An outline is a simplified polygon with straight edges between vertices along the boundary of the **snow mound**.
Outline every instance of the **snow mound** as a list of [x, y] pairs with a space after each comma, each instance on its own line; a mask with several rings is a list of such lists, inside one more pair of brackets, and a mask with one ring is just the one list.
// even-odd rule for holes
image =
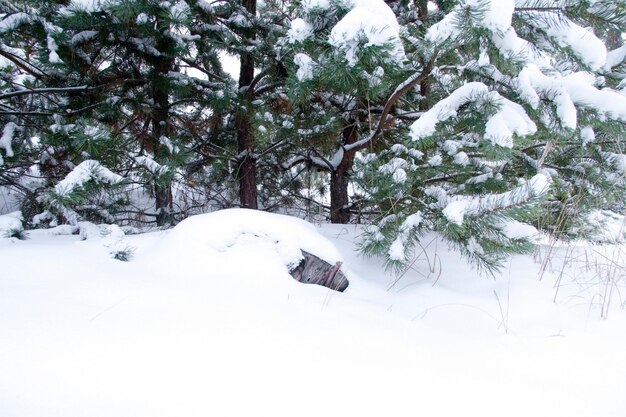
[[[362, 226], [324, 225], [318, 231], [334, 244], [354, 270], [349, 291], [343, 294], [297, 283], [283, 270], [264, 270], [270, 260], [263, 246], [245, 246], [245, 255], [256, 255], [261, 265], [207, 248], [207, 242], [219, 242], [218, 232], [276, 227], [272, 234], [291, 234], [302, 240], [320, 238], [307, 223], [281, 216], [230, 210], [190, 219], [174, 230], [126, 236], [137, 251], [132, 262], [119, 262], [103, 257], [99, 236], [79, 242], [75, 236], [51, 236], [48, 230], [31, 230], [31, 239], [16, 245], [0, 238], [0, 415], [10, 417], [146, 417], [249, 416], [296, 417], [340, 416], [623, 417], [626, 406], [626, 316], [623, 303], [624, 276], [621, 267], [626, 252], [619, 246], [544, 247], [537, 257], [548, 260], [542, 281], [537, 278], [541, 266], [530, 256], [516, 256], [496, 280], [479, 277], [435, 234], [423, 235], [424, 252], [402, 278], [386, 275], [379, 260], [359, 258], [353, 247]], [[177, 238], [188, 248], [203, 242], [204, 256], [190, 264], [154, 251], [164, 243], [175, 244]], [[310, 387], [323, 387], [323, 398], [312, 400]], [[405, 226], [416, 225], [422, 218], [417, 212]], [[470, 249], [481, 250], [474, 240]]]
[[[229, 209], [211, 213], [187, 218], [170, 231], [164, 242], [164, 249], [169, 254], [178, 257], [208, 260], [213, 255], [224, 259], [222, 255], [230, 254], [239, 256], [242, 263], [252, 262], [252, 259], [265, 263], [279, 263], [289, 268], [298, 265], [303, 258], [302, 250], [310, 253], [331, 264], [342, 260], [338, 251], [332, 243], [318, 233], [312, 225], [305, 221], [289, 216], [245, 209]], [[258, 257], [261, 252], [264, 257]], [[254, 257], [248, 258], [254, 253]]]

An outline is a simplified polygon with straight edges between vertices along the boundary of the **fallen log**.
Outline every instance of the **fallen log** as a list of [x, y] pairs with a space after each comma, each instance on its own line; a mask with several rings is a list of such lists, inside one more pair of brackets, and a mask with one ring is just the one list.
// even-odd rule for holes
[[340, 270], [342, 263], [337, 261], [334, 266], [307, 251], [302, 251], [303, 257], [302, 261], [294, 268], [289, 271], [293, 278], [300, 282], [304, 283], [320, 285], [337, 291], [342, 292], [348, 287], [349, 281]]

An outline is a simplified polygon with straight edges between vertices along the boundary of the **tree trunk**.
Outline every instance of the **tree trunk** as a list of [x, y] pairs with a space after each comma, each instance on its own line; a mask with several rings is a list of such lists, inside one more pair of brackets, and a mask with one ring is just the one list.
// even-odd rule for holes
[[[154, 102], [154, 106], [152, 118], [152, 135], [151, 139], [155, 160], [162, 165], [167, 159], [169, 155], [169, 151], [161, 142], [161, 137], [168, 135], [168, 121], [169, 111], [168, 92], [163, 87], [164, 80], [163, 71], [168, 64], [164, 60], [155, 66], [155, 74], [152, 87], [152, 94]], [[157, 215], [156, 219], [157, 225], [161, 226], [172, 223], [172, 202], [171, 180], [159, 178], [154, 184], [154, 189]]]
[[[236, 114], [235, 118], [239, 155], [237, 174], [239, 182], [239, 193], [240, 203], [242, 207], [254, 209], [258, 208], [257, 201], [256, 160], [254, 156], [254, 133], [252, 123], [252, 104], [253, 92], [249, 89], [254, 77], [254, 59], [251, 53], [245, 52], [241, 52], [240, 60], [239, 92], [242, 100]], [[243, 5], [248, 12], [253, 15], [256, 13], [256, 0], [244, 0]], [[246, 33], [249, 40], [253, 40], [255, 36], [253, 31]]]
[[[344, 151], [341, 162], [331, 174], [330, 188], [331, 206], [330, 218], [332, 223], [345, 224], [350, 221], [348, 188], [350, 180], [350, 175], [354, 162], [355, 150]], [[351, 120], [342, 128], [342, 143], [346, 145], [354, 143], [358, 139], [357, 124], [355, 120]]]
[[421, 22], [425, 21], [428, 16], [428, 0], [414, 0], [414, 6], [417, 7], [418, 11], [418, 18]]
[[[167, 77], [168, 73], [172, 70], [175, 60], [166, 53], [170, 47], [171, 40], [165, 36], [161, 36], [157, 41], [156, 45], [157, 51], [164, 52], [152, 62], [154, 71], [152, 79], [151, 93], [154, 104], [152, 115], [152, 133], [151, 142], [153, 149], [155, 160], [161, 164], [166, 163], [170, 156], [169, 149], [161, 143], [161, 137], [169, 135], [169, 81]], [[157, 214], [156, 221], [159, 226], [170, 224], [173, 222], [172, 212], [173, 204], [171, 185], [171, 181], [169, 178], [156, 180], [154, 186], [156, 209]], [[161, 30], [165, 31], [166, 27], [162, 27]]]
[[331, 210], [330, 215], [331, 223], [344, 224], [348, 223], [350, 219], [350, 214], [347, 209], [349, 201], [348, 194], [348, 180], [346, 174], [346, 170], [342, 169], [331, 173], [330, 189], [331, 205]]
[[608, 50], [612, 50], [617, 49], [623, 45], [622, 37], [622, 33], [620, 31], [613, 28], [609, 28], [608, 31], [607, 35], [606, 44]]

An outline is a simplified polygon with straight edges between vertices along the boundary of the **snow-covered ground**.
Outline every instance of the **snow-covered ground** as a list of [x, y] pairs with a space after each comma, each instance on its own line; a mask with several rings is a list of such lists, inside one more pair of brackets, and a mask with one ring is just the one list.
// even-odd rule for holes
[[[428, 254], [419, 256], [410, 272], [399, 278], [385, 274], [378, 261], [360, 258], [353, 250], [359, 227], [322, 225], [316, 229], [335, 245], [351, 283], [345, 294], [296, 282], [286, 273], [285, 262], [291, 261], [293, 245], [316, 244], [325, 256], [335, 256], [333, 247], [300, 222], [262, 214], [240, 220], [228, 211], [195, 218], [170, 231], [122, 237], [113, 228], [106, 238], [62, 234], [72, 228], [30, 231], [28, 240], [0, 238], [0, 417], [314, 416], [467, 416], [626, 417], [626, 333], [624, 248], [612, 247], [553, 248], [546, 263], [547, 247], [536, 257], [514, 257], [498, 279], [479, 276], [433, 235], [422, 240]], [[127, 247], [135, 248], [130, 263], [112, 259], [109, 251]], [[542, 264], [547, 270], [539, 280]]]

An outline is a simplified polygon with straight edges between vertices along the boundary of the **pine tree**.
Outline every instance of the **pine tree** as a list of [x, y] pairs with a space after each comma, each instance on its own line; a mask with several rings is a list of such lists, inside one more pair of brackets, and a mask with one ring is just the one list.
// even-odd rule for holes
[[[110, 213], [106, 221], [130, 215], [140, 220], [152, 214], [158, 224], [171, 223], [173, 205], [172, 184], [195, 172], [207, 140], [202, 127], [208, 123], [214, 110], [226, 105], [230, 89], [210, 47], [211, 36], [201, 37], [197, 32], [207, 15], [181, 1], [173, 4], [154, 1], [108, 2], [91, 6], [58, 6], [51, 11], [46, 9], [51, 35], [37, 33], [39, 18], [20, 22], [29, 29], [24, 36], [42, 58], [36, 65], [49, 65], [54, 76], [42, 75], [37, 80], [47, 88], [27, 91], [30, 96], [43, 98], [55, 104], [37, 115], [44, 117], [36, 128], [41, 140], [41, 170], [52, 185], [61, 180], [84, 160], [98, 160], [105, 166], [125, 176], [128, 193], [138, 194], [133, 184], [147, 189], [154, 199], [154, 213], [138, 199], [112, 198], [121, 204], [98, 211]], [[86, 195], [107, 191], [93, 189], [91, 193], [76, 194], [76, 199], [44, 197], [52, 209], [59, 208], [59, 201], [66, 201], [65, 209], [86, 215], [80, 207], [97, 205], [87, 203]], [[199, 77], [190, 75], [189, 68], [203, 72]], [[15, 7], [32, 8], [28, 2], [21, 2]], [[49, 38], [48, 43], [40, 41], [43, 35]], [[17, 20], [8, 14], [5, 20]]]
[[42, 181], [28, 180], [41, 174], [48, 179], [46, 167], [55, 166], [54, 171], [67, 169], [62, 165], [65, 149], [54, 149], [46, 143], [41, 133], [49, 126], [55, 124], [52, 117], [67, 113], [65, 105], [68, 97], [87, 92], [87, 87], [79, 84], [69, 77], [61, 62], [56, 37], [61, 31], [55, 20], [62, 7], [60, 4], [34, 0], [14, 2], [0, 2], [0, 130], [2, 135], [0, 142], [0, 185], [17, 191], [21, 197], [25, 213], [29, 217], [41, 210], [39, 197]]
[[[189, 17], [189, 7], [185, 2], [169, 3], [147, 0], [138, 0], [133, 2], [107, 3], [96, 10], [77, 11], [67, 23], [72, 32], [88, 30], [97, 33], [97, 45], [84, 45], [88, 48], [101, 48], [111, 55], [110, 73], [120, 72], [113, 75], [113, 82], [118, 81], [125, 85], [119, 96], [121, 108], [120, 115], [124, 121], [123, 128], [134, 130], [139, 143], [134, 150], [138, 155], [130, 155], [138, 163], [143, 165], [154, 178], [152, 182], [155, 202], [157, 225], [164, 225], [172, 222], [173, 199], [172, 192], [172, 179], [175, 174], [177, 154], [180, 146], [173, 134], [174, 130], [172, 105], [176, 92], [185, 88], [185, 77], [176, 70], [179, 63], [178, 57], [189, 56], [186, 28]], [[115, 91], [107, 90], [108, 95], [113, 95]]]
[[[404, 269], [424, 232], [437, 231], [478, 266], [492, 272], [508, 254], [531, 250], [533, 226], [562, 238], [591, 236], [603, 217], [624, 209], [626, 158], [624, 154], [626, 53], [621, 33], [626, 22], [625, 1], [475, 0], [347, 0], [263, 1], [143, 0], [76, 3], [23, 0], [0, 3], [0, 185], [19, 189], [31, 207], [26, 216], [49, 221], [154, 221], [165, 226], [173, 221], [184, 192], [192, 191], [191, 206], [203, 206], [213, 198], [224, 207], [238, 198], [241, 206], [275, 209], [328, 196], [331, 222], [346, 223], [361, 209], [376, 216], [363, 241], [364, 252], [383, 256], [391, 268]], [[240, 58], [240, 79], [233, 80], [222, 70], [219, 57], [226, 53]], [[41, 178], [25, 185], [26, 172]], [[148, 194], [154, 203], [144, 204]]]
[[266, 210], [271, 204], [273, 184], [275, 176], [269, 173], [275, 171], [276, 165], [272, 160], [275, 151], [283, 145], [279, 126], [274, 126], [273, 114], [279, 119], [285, 112], [279, 108], [284, 101], [284, 87], [286, 77], [281, 48], [277, 41], [285, 32], [284, 15], [286, 7], [283, 1], [270, 1], [259, 3], [253, 0], [229, 2], [225, 9], [224, 24], [230, 34], [219, 44], [222, 50], [239, 58], [240, 63], [237, 95], [230, 110], [237, 143], [236, 156], [232, 159], [238, 183], [240, 207], [257, 208], [260, 202]]
[[[571, 234], [574, 225], [594, 208], [608, 208], [612, 205], [606, 194], [624, 196], [623, 144], [626, 98], [605, 83], [607, 52], [603, 41], [581, 25], [591, 21], [615, 28], [622, 18], [586, 2], [579, 2], [576, 7], [564, 6], [559, 2], [466, 0], [454, 2], [435, 2], [440, 6], [426, 16], [417, 9], [397, 7], [407, 14], [399, 19], [407, 23], [404, 31], [411, 62], [418, 63], [415, 74], [427, 72], [428, 86], [407, 93], [405, 98], [416, 105], [407, 106], [405, 112], [420, 111], [416, 120], [399, 126], [406, 132], [398, 142], [381, 152], [363, 155], [359, 175], [361, 183], [382, 214], [377, 223], [368, 229], [363, 244], [366, 253], [384, 256], [390, 268], [402, 270], [411, 259], [415, 245], [425, 231], [436, 230], [479, 267], [491, 272], [498, 268], [506, 255], [532, 249], [532, 237], [521, 224], [532, 224], [562, 236]], [[425, 68], [424, 62], [433, 62], [432, 69]], [[415, 21], [408, 14], [423, 16]]]
[[381, 138], [392, 102], [398, 99], [393, 90], [405, 70], [403, 62], [405, 57], [399, 34], [400, 27], [391, 9], [382, 1], [362, 2], [335, 1], [331, 2], [305, 2], [294, 10], [295, 16], [285, 41], [290, 47], [293, 59], [290, 95], [294, 104], [294, 135], [301, 140], [291, 160], [285, 163], [286, 168], [304, 163], [329, 173], [330, 219], [333, 223], [348, 223], [354, 202], [349, 201], [349, 188], [355, 158], [358, 150], [375, 145]]

